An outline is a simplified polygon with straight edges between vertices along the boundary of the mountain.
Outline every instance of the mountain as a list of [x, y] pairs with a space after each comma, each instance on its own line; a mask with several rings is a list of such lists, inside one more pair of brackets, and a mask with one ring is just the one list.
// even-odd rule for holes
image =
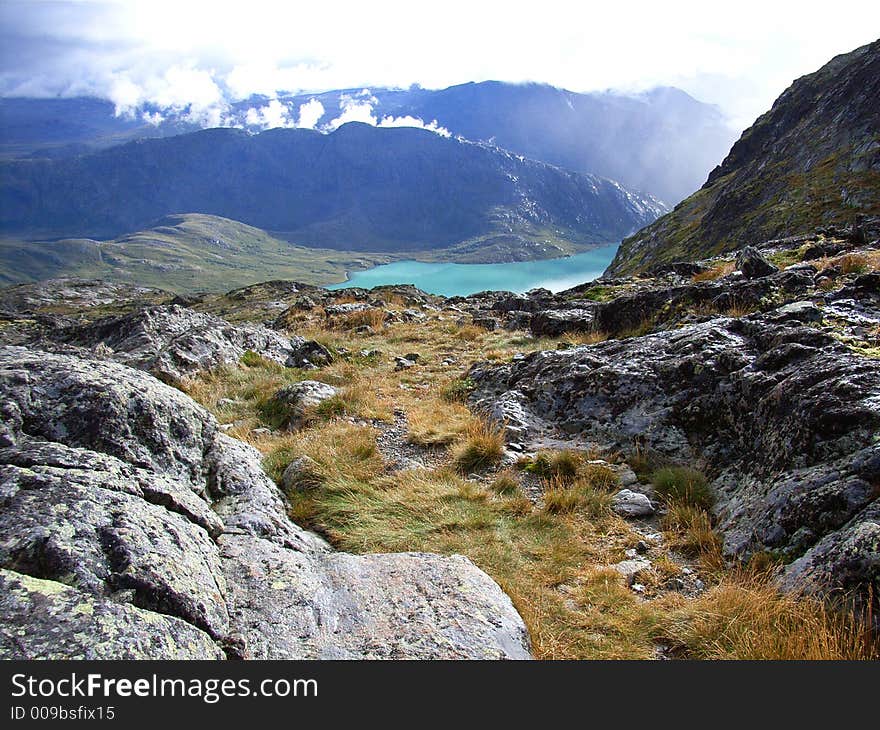
[[0, 98], [0, 159], [17, 159], [31, 157], [69, 157], [120, 144], [134, 139], [173, 135], [199, 129], [196, 125], [176, 120], [156, 126], [141, 119], [115, 115], [114, 103], [105, 100], [87, 97], [42, 99], [22, 98]]
[[[610, 91], [581, 94], [541, 84], [513, 84], [492, 81], [466, 84], [431, 91], [417, 86], [406, 89], [342, 89], [313, 94], [280, 95], [278, 100], [296, 121], [301, 106], [315, 99], [325, 110], [315, 122], [318, 129], [328, 129], [346, 104], [368, 105], [377, 119], [411, 116], [429, 123], [434, 120], [454, 134], [473, 141], [488, 142], [526, 156], [571, 170], [608, 177], [673, 204], [695, 190], [728, 149], [735, 136], [716, 107], [695, 100], [680, 89], [665, 87], [632, 96]], [[139, 138], [162, 137], [196, 130], [186, 111], [175, 114], [150, 107], [142, 112], [162, 111], [163, 121], [155, 126], [142, 120], [115, 116], [112, 103], [95, 99], [32, 99], [0, 98], [0, 159], [69, 156]], [[225, 124], [260, 132], [260, 127], [248, 122], [248, 112], [258, 111], [271, 101], [266, 97], [256, 96], [230, 105]]]
[[624, 241], [608, 273], [616, 275], [644, 270], [659, 263], [698, 258], [733, 250], [749, 242], [764, 241], [824, 225], [852, 223], [859, 214], [880, 214], [880, 40], [833, 59], [816, 72], [796, 80], [735, 144], [720, 166], [713, 170], [703, 187], [653, 224]]
[[458, 85], [424, 97], [405, 112], [426, 121], [436, 119], [440, 125], [469, 139], [491, 141], [506, 149], [574, 170], [602, 175], [617, 180], [631, 188], [646, 191], [673, 205], [698, 187], [705, 173], [719, 161], [733, 140], [733, 133], [716, 107], [697, 101], [681, 90], [665, 87], [632, 97], [614, 93], [581, 94], [540, 84], [514, 85], [494, 82]]
[[142, 140], [74, 158], [6, 161], [0, 164], [0, 230], [8, 236], [36, 239], [58, 237], [110, 238], [147, 227], [168, 214], [203, 213], [237, 220], [302, 245], [371, 252], [436, 251], [467, 243], [547, 246], [560, 239], [577, 246], [617, 241], [665, 212], [657, 201], [629, 192], [611, 180], [570, 172], [488, 146], [465, 142], [414, 128], [377, 128], [362, 124], [346, 124], [330, 135], [303, 129], [275, 129], [255, 136], [237, 129], [214, 129], [162, 139]]

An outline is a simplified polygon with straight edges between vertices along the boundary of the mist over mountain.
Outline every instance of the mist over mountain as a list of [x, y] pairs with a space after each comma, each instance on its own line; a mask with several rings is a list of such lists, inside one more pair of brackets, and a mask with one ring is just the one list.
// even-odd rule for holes
[[149, 226], [154, 220], [170, 214], [197, 212], [221, 216], [281, 234], [284, 238], [303, 245], [378, 252], [436, 250], [467, 242], [494, 245], [502, 241], [515, 250], [529, 243], [550, 244], [558, 239], [577, 245], [613, 242], [649, 223], [665, 210], [658, 201], [632, 193], [611, 180], [571, 172], [488, 146], [466, 142], [415, 128], [381, 129], [364, 124], [346, 124], [330, 135], [304, 129], [278, 129], [255, 135], [237, 129], [214, 129], [162, 139], [142, 140], [74, 158], [5, 161], [0, 168], [0, 231], [25, 238], [77, 237], [108, 238]]
[[[255, 96], [230, 105], [217, 124], [256, 132], [275, 127], [296, 127], [331, 131], [352, 120], [379, 126], [420, 126], [472, 140], [491, 143], [519, 154], [571, 170], [608, 177], [672, 204], [699, 188], [709, 170], [719, 163], [736, 136], [716, 107], [699, 102], [678, 89], [663, 87], [635, 96], [614, 92], [576, 93], [546, 85], [486, 82], [464, 84], [436, 91], [414, 86], [407, 89], [342, 89], [313, 94], [280, 95], [275, 98]], [[139, 108], [136, 115], [115, 115], [112, 103], [95, 99], [23, 99], [0, 99], [0, 156], [7, 158], [34, 156], [68, 156], [138, 138], [167, 136], [201, 128], [185, 110], [164, 110], [154, 106]]]

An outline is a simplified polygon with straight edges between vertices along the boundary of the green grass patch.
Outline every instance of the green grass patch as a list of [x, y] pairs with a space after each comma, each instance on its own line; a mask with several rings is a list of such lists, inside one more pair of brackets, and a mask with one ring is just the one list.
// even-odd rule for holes
[[689, 505], [701, 509], [710, 510], [714, 503], [714, 496], [709, 488], [707, 479], [703, 473], [695, 469], [681, 466], [671, 466], [658, 469], [651, 475], [651, 481], [657, 495], [668, 504], [677, 503]]

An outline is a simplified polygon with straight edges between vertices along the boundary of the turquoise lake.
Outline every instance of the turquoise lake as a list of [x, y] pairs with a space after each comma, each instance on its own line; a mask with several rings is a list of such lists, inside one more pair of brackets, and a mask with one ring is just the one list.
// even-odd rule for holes
[[611, 262], [620, 244], [612, 244], [568, 257], [538, 261], [492, 264], [427, 263], [407, 260], [379, 266], [367, 270], [351, 273], [348, 281], [326, 287], [332, 289], [355, 287], [369, 288], [391, 284], [412, 284], [425, 292], [447, 296], [463, 296], [485, 290], [503, 290], [521, 293], [539, 287], [558, 292], [599, 277]]

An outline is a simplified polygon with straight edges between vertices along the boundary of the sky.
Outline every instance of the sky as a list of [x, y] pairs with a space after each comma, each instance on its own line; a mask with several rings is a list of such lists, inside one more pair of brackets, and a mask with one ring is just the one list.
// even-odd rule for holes
[[488, 2], [454, 0], [290, 1], [251, 0], [75, 2], [0, 0], [0, 96], [95, 96], [113, 101], [119, 114], [142, 113], [144, 103], [154, 110], [185, 110], [206, 126], [222, 124], [226, 105], [259, 93], [271, 99], [253, 112], [256, 123], [308, 126], [318, 109], [305, 107], [292, 116], [270, 100], [278, 93], [386, 86], [440, 88], [469, 81], [543, 82], [577, 91], [605, 90], [638, 91], [660, 85], [678, 86], [702, 101], [718, 104], [736, 129], [746, 128], [795, 78], [817, 69], [832, 57], [880, 37], [880, 3], [855, 0], [780, 2], [741, 0], [737, 2], [641, 1], [595, 3], [557, 0]]

